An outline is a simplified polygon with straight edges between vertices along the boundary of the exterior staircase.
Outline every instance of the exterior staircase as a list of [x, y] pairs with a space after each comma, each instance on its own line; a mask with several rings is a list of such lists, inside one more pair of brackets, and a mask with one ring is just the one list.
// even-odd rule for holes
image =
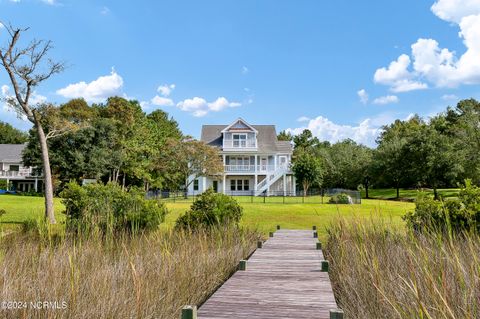
[[255, 196], [257, 196], [261, 195], [264, 191], [268, 190], [271, 185], [272, 185], [281, 178], [282, 176], [288, 172], [288, 166], [279, 166], [275, 171], [270, 174], [267, 175], [264, 180], [263, 180], [257, 184], [257, 189], [255, 192]]

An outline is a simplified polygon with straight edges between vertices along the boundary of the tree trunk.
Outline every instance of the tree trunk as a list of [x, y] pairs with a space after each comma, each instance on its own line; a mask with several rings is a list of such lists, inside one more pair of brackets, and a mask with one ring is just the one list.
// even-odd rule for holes
[[368, 183], [365, 183], [366, 198], [367, 199], [369, 199], [369, 195], [368, 190], [369, 192], [369, 187]]
[[396, 198], [399, 199], [400, 198], [399, 193], [399, 187], [397, 184], [396, 191]]
[[307, 195], [308, 189], [309, 187], [308, 183], [303, 183], [303, 187], [304, 191], [303, 197], [306, 197]]
[[437, 200], [439, 199], [438, 194], [437, 187], [435, 186], [433, 187], [434, 195], [434, 199]]
[[48, 219], [51, 224], [55, 224], [56, 222], [54, 214], [53, 189], [52, 177], [49, 159], [49, 154], [46, 136], [40, 122], [35, 118], [35, 124], [40, 145], [43, 166], [44, 180], [45, 211], [45, 218]]

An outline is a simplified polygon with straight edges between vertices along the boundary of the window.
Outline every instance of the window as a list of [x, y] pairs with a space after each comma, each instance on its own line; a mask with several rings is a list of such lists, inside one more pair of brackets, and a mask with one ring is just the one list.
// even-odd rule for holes
[[199, 189], [199, 181], [200, 180], [196, 179], [194, 181], [193, 189], [194, 191], [198, 191]]
[[244, 180], [244, 190], [247, 191], [249, 190], [249, 180]]
[[237, 180], [237, 191], [242, 191], [242, 180]]
[[249, 191], [249, 180], [231, 180], [230, 183], [230, 190], [233, 191]]
[[233, 139], [233, 147], [246, 147], [247, 135], [245, 134], [234, 134], [232, 135]]
[[235, 191], [236, 189], [236, 180], [232, 180], [230, 181], [231, 183], [231, 188], [230, 186], [231, 191]]

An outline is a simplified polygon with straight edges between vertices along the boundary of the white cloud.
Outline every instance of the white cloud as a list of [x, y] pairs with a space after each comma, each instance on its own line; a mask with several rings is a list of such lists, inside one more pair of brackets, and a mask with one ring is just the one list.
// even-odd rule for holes
[[195, 97], [191, 99], [186, 99], [176, 104], [178, 108], [183, 111], [192, 113], [194, 116], [199, 117], [205, 116], [208, 112], [212, 111], [217, 112], [222, 110], [226, 108], [230, 108], [237, 107], [241, 106], [241, 103], [234, 102], [230, 102], [224, 97], [219, 97], [214, 101], [209, 103], [203, 98]]
[[241, 72], [244, 76], [245, 75], [249, 73], [249, 69], [245, 66], [243, 66]]
[[359, 98], [361, 103], [363, 104], [367, 104], [368, 100], [369, 100], [369, 96], [365, 89], [360, 89], [362, 90], [357, 91], [357, 94]]
[[108, 15], [110, 13], [110, 9], [106, 6], [103, 6], [103, 7], [100, 12], [102, 15]]
[[161, 106], [173, 106], [174, 104], [173, 100], [169, 98], [164, 97], [157, 95], [155, 97], [151, 99], [151, 103], [154, 105]]
[[286, 131], [296, 135], [301, 133], [305, 129], [309, 129], [313, 135], [317, 137], [322, 141], [328, 141], [334, 143], [349, 138], [357, 142], [370, 146], [374, 146], [376, 137], [377, 137], [381, 130], [380, 126], [374, 126], [372, 123], [372, 119], [365, 119], [357, 125], [345, 125], [337, 124], [322, 116], [319, 116], [313, 119], [310, 119], [306, 125], [298, 128], [288, 128]]
[[[465, 84], [480, 84], [480, 0], [437, 0], [431, 7], [432, 12], [441, 19], [454, 25], [460, 29], [459, 36], [462, 40], [466, 51], [461, 55], [457, 55], [455, 51], [451, 51], [447, 48], [442, 48], [435, 39], [427, 38], [419, 38], [411, 47], [411, 57], [405, 54], [401, 55], [397, 61], [393, 61], [388, 68], [380, 68], [375, 73], [374, 79], [377, 83], [389, 85], [394, 92], [403, 92], [413, 89], [423, 89], [428, 87], [423, 81], [427, 81], [437, 87], [455, 87]], [[412, 59], [413, 64], [409, 65]]]
[[458, 96], [457, 96], [453, 94], [446, 94], [442, 96], [442, 99], [446, 101], [453, 100], [457, 100], [459, 99]]
[[49, 5], [53, 5], [57, 4], [56, 1], [57, 0], [43, 0], [41, 1]]
[[388, 96], [384, 96], [376, 98], [373, 102], [375, 104], [380, 105], [384, 105], [394, 103], [398, 103], [399, 101], [398, 97], [394, 95], [386, 95]]
[[310, 118], [309, 118], [305, 116], [302, 116], [298, 118], [297, 121], [300, 122], [306, 122], [310, 121]]
[[71, 84], [64, 88], [57, 90], [56, 93], [66, 98], [83, 98], [89, 102], [101, 102], [111, 96], [120, 95], [123, 85], [123, 78], [113, 70], [110, 75], [102, 76], [89, 83], [82, 81], [77, 83]]
[[171, 85], [166, 84], [164, 85], [162, 85], [157, 88], [157, 92], [159, 92], [162, 96], [167, 97], [168, 97], [175, 88], [177, 86], [174, 84], [169, 84]]

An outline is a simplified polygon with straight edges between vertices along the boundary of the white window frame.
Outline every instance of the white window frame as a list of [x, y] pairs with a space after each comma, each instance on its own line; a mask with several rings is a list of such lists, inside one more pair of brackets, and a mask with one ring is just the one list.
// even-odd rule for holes
[[[232, 146], [235, 148], [246, 148], [248, 138], [248, 134], [246, 133], [232, 133]], [[238, 138], [236, 139], [235, 137], [237, 136]]]

